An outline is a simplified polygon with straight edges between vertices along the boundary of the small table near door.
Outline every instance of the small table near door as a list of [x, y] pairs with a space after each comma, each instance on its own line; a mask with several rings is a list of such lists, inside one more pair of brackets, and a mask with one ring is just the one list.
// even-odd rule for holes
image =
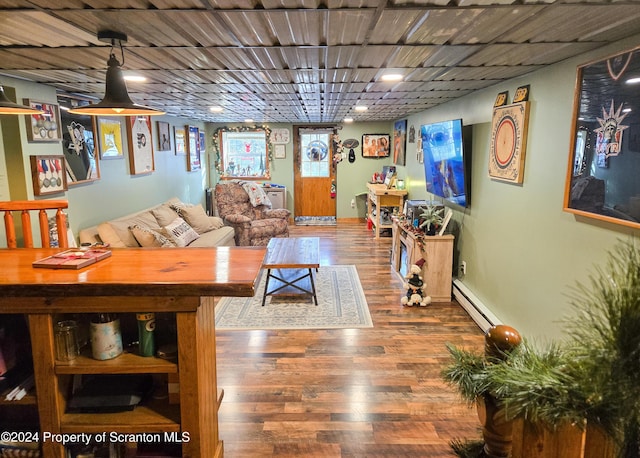
[[367, 201], [367, 218], [371, 223], [376, 238], [379, 238], [382, 229], [392, 229], [392, 220], [384, 221], [381, 216], [383, 207], [396, 207], [400, 213], [404, 204], [404, 200], [408, 192], [405, 190], [400, 190], [393, 188], [387, 188], [386, 184], [367, 183], [368, 194]]
[[[312, 296], [315, 305], [318, 305], [313, 273], [313, 269], [317, 270], [319, 266], [319, 237], [292, 237], [290, 238], [272, 238], [267, 247], [267, 253], [262, 268], [267, 270], [267, 274], [262, 303], [264, 307], [267, 296], [289, 288]], [[310, 288], [306, 289], [300, 282], [309, 278]], [[285, 270], [292, 270], [294, 269], [307, 271], [301, 275], [297, 272], [281, 272]], [[273, 279], [277, 285], [269, 291], [269, 284]], [[276, 275], [273, 271], [277, 271]]]

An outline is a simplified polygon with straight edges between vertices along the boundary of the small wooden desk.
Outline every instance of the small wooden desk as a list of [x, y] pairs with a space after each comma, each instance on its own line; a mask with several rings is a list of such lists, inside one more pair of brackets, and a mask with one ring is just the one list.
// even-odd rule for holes
[[[272, 238], [267, 247], [267, 254], [262, 267], [267, 270], [267, 274], [262, 303], [264, 307], [267, 295], [271, 295], [287, 287], [291, 287], [304, 293], [312, 295], [315, 305], [318, 305], [316, 292], [312, 269], [319, 269], [319, 237], [293, 237], [291, 238]], [[292, 279], [288, 278], [284, 275], [276, 275], [272, 273], [272, 269], [276, 270], [285, 269], [306, 269], [309, 271], [301, 276], [296, 276]], [[306, 278], [310, 278], [311, 290], [307, 290], [300, 286], [299, 282]], [[270, 279], [276, 280], [281, 283], [269, 292], [269, 287]]]
[[[368, 218], [373, 225], [375, 238], [380, 238], [381, 229], [392, 229], [392, 224], [390, 220], [386, 225], [381, 221], [381, 207], [397, 207], [401, 213], [404, 204], [404, 200], [408, 192], [405, 190], [400, 190], [393, 188], [389, 189], [383, 184], [367, 183], [368, 192], [367, 205]], [[372, 215], [375, 207], [375, 217]]]
[[[31, 336], [36, 393], [32, 400], [39, 413], [39, 432], [64, 433], [98, 433], [109, 431], [124, 433], [189, 433], [190, 441], [182, 443], [182, 456], [193, 458], [219, 458], [223, 456], [223, 445], [219, 438], [217, 413], [222, 395], [217, 388], [215, 335], [214, 296], [253, 296], [261, 267], [266, 251], [264, 247], [221, 247], [215, 248], [142, 248], [114, 249], [111, 257], [78, 270], [56, 270], [32, 267], [31, 262], [59, 252], [55, 249], [14, 249], [0, 250], [0, 320], [3, 314], [26, 314]], [[85, 356], [65, 363], [54, 360], [53, 325], [58, 314], [76, 313], [85, 314], [98, 312], [130, 313], [143, 312], [167, 312], [174, 315], [177, 332], [178, 363], [125, 353], [110, 361], [97, 361]], [[131, 412], [109, 413], [67, 413], [66, 408], [71, 374], [176, 374], [179, 381], [179, 405], [166, 402], [138, 406]], [[50, 441], [42, 444], [43, 456], [47, 458], [63, 458], [67, 456], [62, 444]]]

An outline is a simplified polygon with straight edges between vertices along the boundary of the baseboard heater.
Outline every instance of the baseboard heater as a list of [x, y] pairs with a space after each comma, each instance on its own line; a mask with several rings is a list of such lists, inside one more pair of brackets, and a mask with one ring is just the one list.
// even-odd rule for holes
[[485, 332], [491, 327], [498, 324], [501, 324], [500, 321], [460, 280], [456, 279], [453, 282], [453, 295], [456, 300], [465, 310], [479, 327]]

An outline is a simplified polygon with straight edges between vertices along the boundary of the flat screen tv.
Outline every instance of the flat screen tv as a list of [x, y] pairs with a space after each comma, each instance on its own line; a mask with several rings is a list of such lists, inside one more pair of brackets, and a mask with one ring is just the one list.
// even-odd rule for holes
[[462, 119], [456, 119], [421, 126], [421, 133], [426, 183], [426, 188], [428, 192], [443, 199], [445, 204], [448, 203], [463, 207], [468, 207], [470, 203], [470, 156], [471, 126], [463, 126]]

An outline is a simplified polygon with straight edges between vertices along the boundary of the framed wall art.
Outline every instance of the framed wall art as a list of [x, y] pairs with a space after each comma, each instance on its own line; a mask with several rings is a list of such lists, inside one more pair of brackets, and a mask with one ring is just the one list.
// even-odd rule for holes
[[186, 145], [186, 129], [183, 127], [174, 126], [174, 131], [175, 151], [175, 155], [186, 155], [187, 148]]
[[147, 174], [155, 171], [153, 153], [151, 119], [150, 116], [131, 116], [126, 118], [127, 122], [127, 134], [129, 150], [130, 173], [133, 175]]
[[188, 132], [187, 151], [187, 171], [195, 171], [201, 169], [200, 153], [200, 149], [199, 145], [200, 141], [199, 129], [194, 126], [186, 126], [185, 130]]
[[285, 128], [275, 128], [271, 130], [270, 141], [273, 145], [279, 144], [288, 144], [290, 140], [290, 133], [289, 129]]
[[640, 173], [640, 111], [636, 109], [640, 103], [640, 47], [579, 66], [577, 72], [569, 155], [565, 182], [564, 211], [583, 216], [640, 229], [640, 181], [637, 177]]
[[124, 157], [122, 130], [122, 121], [118, 118], [105, 117], [101, 119], [99, 116], [97, 123], [98, 123], [99, 143], [99, 152], [100, 159], [120, 159]]
[[519, 184], [523, 182], [527, 135], [528, 131], [529, 103], [525, 101], [508, 105], [496, 106], [493, 110], [489, 156], [489, 177], [499, 180]]
[[407, 120], [403, 120], [395, 122], [394, 127], [394, 139], [393, 156], [394, 164], [404, 166], [406, 159], [406, 149], [407, 127]]
[[389, 157], [390, 153], [390, 135], [386, 134], [364, 134], [362, 137], [362, 156], [366, 158], [382, 158]]
[[158, 151], [171, 151], [170, 126], [168, 122], [158, 121], [157, 122], [158, 148]]
[[27, 138], [29, 142], [39, 143], [48, 142], [59, 142], [62, 138], [62, 133], [60, 125], [60, 114], [59, 105], [55, 103], [44, 102], [40, 102], [29, 99], [23, 99], [23, 104], [30, 107], [44, 111], [44, 114], [29, 115], [25, 115], [25, 119]]
[[76, 185], [94, 181], [100, 179], [100, 174], [99, 163], [97, 155], [97, 145], [96, 124], [95, 117], [85, 115], [71, 114], [65, 110], [61, 110], [61, 121], [63, 148], [63, 153], [65, 160], [66, 177], [68, 186]]
[[199, 142], [198, 144], [200, 153], [200, 157], [202, 157], [202, 155], [206, 154], [206, 143], [205, 132], [203, 131], [199, 131]]
[[286, 157], [286, 146], [283, 144], [278, 144], [274, 145], [274, 158], [279, 159], [285, 159]]
[[66, 171], [64, 156], [58, 155], [47, 156], [39, 155], [37, 156], [30, 156], [30, 161], [33, 185], [33, 191], [35, 196], [43, 196], [53, 194], [61, 193], [67, 190]]

